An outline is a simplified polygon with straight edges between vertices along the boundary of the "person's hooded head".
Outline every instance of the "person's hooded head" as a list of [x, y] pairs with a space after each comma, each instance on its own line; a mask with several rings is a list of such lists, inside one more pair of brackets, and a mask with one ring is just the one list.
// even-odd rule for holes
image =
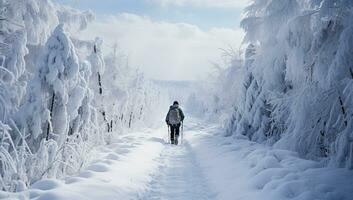
[[178, 101], [174, 101], [172, 107], [179, 107], [179, 105]]

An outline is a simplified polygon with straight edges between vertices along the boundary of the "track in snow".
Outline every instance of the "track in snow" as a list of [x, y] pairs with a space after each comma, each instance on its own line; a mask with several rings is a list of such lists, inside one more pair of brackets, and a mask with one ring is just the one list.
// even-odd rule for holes
[[211, 194], [209, 189], [206, 185], [206, 182], [195, 159], [190, 145], [185, 141], [184, 144], [177, 146], [169, 145], [167, 144], [160, 156], [154, 160], [159, 163], [158, 170], [152, 175], [153, 179], [149, 184], [147, 191], [143, 194], [139, 196], [138, 200], [205, 200], [214, 199], [214, 195]]

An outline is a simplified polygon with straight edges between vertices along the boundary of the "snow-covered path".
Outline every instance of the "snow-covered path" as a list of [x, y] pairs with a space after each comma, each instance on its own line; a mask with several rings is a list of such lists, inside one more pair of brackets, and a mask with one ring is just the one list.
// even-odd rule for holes
[[276, 149], [239, 138], [231, 138], [223, 137], [219, 126], [200, 122], [196, 120], [188, 120], [185, 127], [185, 138], [183, 144], [179, 146], [170, 145], [166, 141], [166, 127], [155, 129], [148, 129], [124, 135], [115, 142], [99, 149], [95, 160], [80, 173], [75, 176], [68, 177], [63, 180], [48, 179], [39, 181], [32, 185], [30, 189], [19, 193], [10, 193], [0, 192], [0, 199], [66, 200], [151, 200], [241, 200], [351, 200], [353, 196], [353, 174], [351, 170], [332, 168], [322, 168], [320, 163], [299, 158], [296, 153], [289, 151]]
[[[205, 200], [214, 198], [200, 167], [196, 159], [192, 148], [187, 137], [184, 140], [183, 144], [178, 146], [172, 145], [167, 142], [166, 126], [158, 129], [149, 129], [127, 134], [122, 136], [115, 142], [104, 147], [99, 148], [96, 157], [90, 165], [80, 173], [75, 176], [68, 177], [63, 180], [47, 179], [39, 181], [32, 185], [29, 190], [16, 194], [0, 193], [0, 199], [29, 199], [42, 200], [83, 199], [87, 200], [104, 199], [123, 199], [154, 200], [177, 199], [184, 200], [196, 199]], [[184, 135], [189, 135], [187, 130]]]
[[195, 159], [195, 157], [188, 141], [186, 141], [180, 146], [166, 145], [160, 157], [156, 160], [158, 163], [158, 171], [153, 175], [153, 179], [148, 186], [148, 190], [138, 199], [145, 200], [161, 200], [165, 199], [176, 200], [187, 200], [194, 199], [205, 200], [212, 199], [212, 194], [206, 184], [204, 176], [200, 170], [199, 166]]

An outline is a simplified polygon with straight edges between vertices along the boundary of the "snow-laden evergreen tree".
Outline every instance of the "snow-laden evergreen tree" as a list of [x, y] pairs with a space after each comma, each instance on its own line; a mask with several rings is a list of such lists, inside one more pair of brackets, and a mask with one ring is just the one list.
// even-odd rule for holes
[[[26, 103], [22, 106], [26, 111], [27, 116], [23, 119], [26, 130], [36, 139], [37, 138], [54, 139], [61, 142], [65, 140], [69, 128], [68, 123], [70, 122], [69, 115], [72, 112], [77, 112], [77, 107], [68, 114], [67, 106], [69, 99], [69, 95], [76, 87], [78, 80], [79, 66], [78, 59], [71, 41], [64, 30], [64, 27], [61, 23], [54, 31], [52, 35], [48, 40], [37, 71], [34, 79], [29, 85], [29, 92]], [[82, 95], [77, 97], [76, 101], [82, 101]], [[79, 95], [82, 91], [76, 91]]]
[[92, 71], [90, 79], [91, 79], [90, 86], [93, 92], [94, 98], [93, 103], [97, 109], [96, 113], [97, 117], [97, 126], [104, 130], [110, 130], [108, 125], [109, 121], [106, 110], [106, 106], [104, 101], [106, 97], [107, 89], [103, 84], [103, 77], [105, 70], [105, 64], [103, 56], [102, 51], [103, 40], [97, 37], [93, 43], [91, 50], [91, 54], [89, 55], [88, 59], [91, 64]]
[[[22, 133], [27, 135], [25, 140], [29, 147], [31, 152], [37, 155], [27, 159], [34, 165], [28, 169], [28, 176], [31, 181], [40, 179], [45, 176], [54, 177], [58, 176], [58, 172], [65, 174], [68, 158], [72, 158], [67, 151], [73, 148], [64, 148], [69, 145], [69, 136], [74, 134], [77, 138], [81, 138], [78, 131], [83, 125], [87, 125], [87, 119], [90, 113], [82, 110], [90, 104], [87, 100], [89, 93], [87, 80], [84, 80], [84, 73], [91, 69], [81, 69], [82, 75], [79, 70], [80, 65], [73, 45], [62, 24], [55, 28], [52, 35], [48, 40], [44, 48], [43, 53], [38, 64], [38, 68], [28, 86], [26, 100], [21, 107], [15, 119], [19, 129]], [[90, 66], [88, 65], [81, 65], [81, 68]]]

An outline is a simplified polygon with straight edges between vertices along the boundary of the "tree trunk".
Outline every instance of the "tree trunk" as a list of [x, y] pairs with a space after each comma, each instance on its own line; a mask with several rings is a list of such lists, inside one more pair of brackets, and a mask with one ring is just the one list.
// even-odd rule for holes
[[130, 113], [129, 122], [129, 128], [131, 128], [132, 119], [133, 113], [133, 112]]
[[347, 117], [346, 114], [347, 116], [346, 111], [346, 109], [345, 109], [343, 100], [342, 100], [341, 96], [339, 96], [339, 100], [341, 108], [342, 113], [344, 118], [344, 125], [347, 126], [348, 124], [346, 117]]
[[[52, 119], [53, 111], [55, 99], [55, 92], [53, 92], [51, 103], [50, 108], [50, 120]], [[50, 124], [52, 124], [48, 121], [47, 130], [46, 139], [48, 142], [49, 138], [50, 130]]]
[[99, 92], [99, 94], [103, 95], [102, 94], [102, 89], [101, 76], [99, 72], [97, 72], [98, 78]]

